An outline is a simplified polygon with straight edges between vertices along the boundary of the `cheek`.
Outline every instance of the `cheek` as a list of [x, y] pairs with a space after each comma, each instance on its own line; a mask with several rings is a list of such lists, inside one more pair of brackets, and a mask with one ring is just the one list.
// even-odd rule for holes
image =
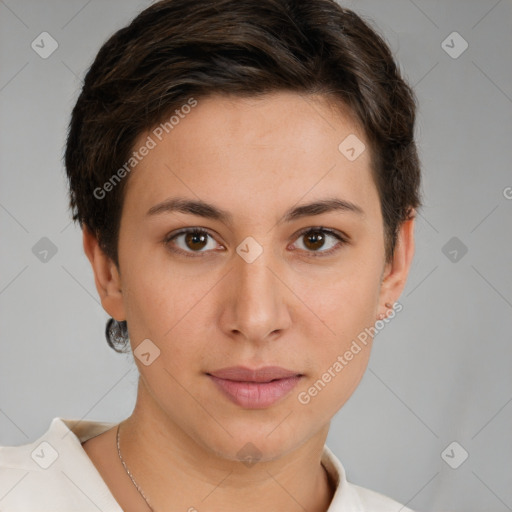
[[318, 371], [312, 374], [297, 391], [296, 396], [297, 407], [301, 414], [312, 422], [321, 423], [330, 421], [333, 417], [347, 401], [354, 392], [363, 376], [367, 366], [371, 349], [371, 338], [368, 342], [363, 343], [357, 339], [340, 345], [325, 352], [325, 357], [319, 362]]
[[211, 323], [206, 321], [205, 308], [213, 309], [209, 302], [208, 291], [211, 286], [209, 282], [173, 273], [157, 272], [154, 264], [151, 272], [135, 274], [136, 278], [127, 284], [129, 292], [126, 296], [127, 315], [130, 319], [130, 338], [133, 332], [132, 344], [136, 346], [138, 342], [148, 338], [160, 349], [160, 362], [173, 373], [180, 374], [189, 366], [187, 361], [194, 360], [195, 365], [205, 355], [208, 342], [212, 338], [206, 334], [206, 327]]
[[[327, 346], [331, 350], [340, 349], [361, 331], [375, 323], [375, 312], [378, 304], [380, 285], [380, 265], [377, 259], [361, 259], [359, 264], [355, 255], [346, 261], [334, 270], [321, 274], [316, 274], [313, 287], [311, 278], [304, 273], [296, 282], [298, 296], [304, 298], [304, 302], [309, 308], [307, 315], [310, 330], [316, 328], [318, 333], [325, 337], [323, 347]], [[295, 320], [300, 323], [300, 319]]]
[[297, 400], [304, 415], [312, 419], [323, 415], [326, 421], [347, 401], [359, 383], [366, 369], [370, 355], [372, 343], [372, 331], [378, 299], [380, 271], [379, 260], [361, 257], [358, 262], [354, 254], [354, 259], [350, 258], [334, 273], [317, 277], [314, 288], [306, 286], [312, 282], [304, 278], [302, 292], [316, 315], [308, 313], [306, 326], [308, 344], [306, 351], [310, 356], [312, 366], [309, 378], [297, 393]]

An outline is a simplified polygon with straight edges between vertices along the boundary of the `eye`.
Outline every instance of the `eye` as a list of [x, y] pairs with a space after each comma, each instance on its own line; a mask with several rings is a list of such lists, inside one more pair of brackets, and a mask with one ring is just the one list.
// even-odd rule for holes
[[[164, 244], [168, 247], [170, 251], [182, 254], [188, 257], [193, 257], [215, 250], [216, 244], [211, 234], [204, 229], [194, 228], [185, 228], [175, 233], [169, 234], [164, 240]], [[298, 248], [303, 251], [314, 257], [323, 256], [328, 256], [340, 249], [344, 244], [349, 242], [344, 236], [332, 230], [321, 227], [310, 227], [299, 232], [297, 240], [305, 240], [300, 243]], [[224, 246], [217, 244], [222, 248]]]
[[[298, 240], [305, 239], [299, 246], [300, 249], [310, 253], [310, 255], [315, 257], [320, 256], [327, 256], [332, 254], [341, 248], [347, 241], [345, 237], [334, 231], [321, 227], [311, 227], [300, 232], [298, 236]], [[326, 250], [318, 250], [322, 248]]]
[[185, 228], [176, 233], [170, 234], [165, 238], [164, 243], [173, 252], [183, 253], [187, 256], [194, 257], [194, 253], [203, 253], [215, 249], [216, 243], [214, 242], [210, 243], [213, 238], [207, 231], [197, 228]]

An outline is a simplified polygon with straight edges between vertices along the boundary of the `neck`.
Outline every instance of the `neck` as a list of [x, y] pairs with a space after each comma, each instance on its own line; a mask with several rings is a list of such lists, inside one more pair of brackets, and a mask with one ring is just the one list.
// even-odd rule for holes
[[141, 382], [137, 399], [137, 404], [132, 414], [121, 426], [121, 447], [123, 459], [136, 481], [155, 510], [222, 510], [226, 512], [244, 510], [248, 512], [269, 512], [287, 510], [292, 511], [325, 512], [328, 508], [334, 491], [331, 486], [321, 460], [329, 424], [295, 449], [283, 454], [257, 453], [260, 458], [245, 462], [216, 453], [192, 432], [186, 432], [174, 422], [154, 403]]

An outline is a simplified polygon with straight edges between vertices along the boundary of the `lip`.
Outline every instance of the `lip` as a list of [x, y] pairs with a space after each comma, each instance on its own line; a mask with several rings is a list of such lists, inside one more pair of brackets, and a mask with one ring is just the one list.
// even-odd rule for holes
[[297, 384], [302, 377], [301, 373], [276, 366], [269, 366], [258, 369], [240, 367], [230, 367], [206, 373], [221, 392], [234, 403], [244, 408], [253, 409], [262, 409], [270, 406], [286, 396]]

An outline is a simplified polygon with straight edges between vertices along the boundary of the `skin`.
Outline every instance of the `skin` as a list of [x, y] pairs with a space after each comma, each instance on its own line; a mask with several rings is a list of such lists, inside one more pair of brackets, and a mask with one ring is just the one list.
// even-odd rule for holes
[[[385, 263], [383, 225], [378, 194], [370, 172], [370, 152], [368, 148], [352, 163], [337, 149], [341, 141], [353, 133], [369, 147], [364, 134], [351, 117], [319, 95], [306, 97], [283, 91], [256, 98], [216, 96], [198, 100], [198, 105], [141, 161], [129, 177], [119, 230], [119, 268], [100, 250], [96, 238], [85, 228], [83, 235], [84, 250], [91, 263], [103, 307], [114, 319], [128, 321], [132, 350], [148, 337], [160, 350], [160, 355], [148, 367], [135, 358], [141, 376], [134, 413], [121, 424], [121, 447], [126, 464], [156, 510], [240, 511], [327, 511], [333, 492], [320, 461], [331, 419], [353, 393], [366, 370], [372, 341], [305, 406], [296, 395], [312, 386], [350, 346], [353, 340], [399, 297], [405, 285], [414, 250], [414, 218], [402, 224], [393, 260]], [[297, 387], [271, 407], [251, 410], [232, 403], [221, 394], [205, 372], [236, 365], [255, 367], [276, 365], [305, 374]], [[113, 428], [82, 445], [125, 511], [148, 509], [118, 460]], [[233, 214], [232, 225], [186, 213], [170, 212], [148, 217], [147, 210], [164, 199], [177, 196], [206, 201]], [[333, 196], [358, 204], [365, 214], [336, 210], [281, 223], [277, 222], [290, 207]], [[211, 233], [206, 246], [186, 244], [185, 234], [165, 245], [165, 236], [185, 227], [199, 227]], [[337, 231], [349, 238], [344, 245], [328, 234], [322, 247], [308, 241], [308, 233], [298, 236], [300, 229], [320, 226]], [[264, 248], [262, 254], [250, 264], [237, 254], [236, 247], [250, 235]], [[241, 463], [236, 453], [249, 441], [261, 452], [261, 460], [250, 468]], [[135, 146], [141, 146], [150, 132], [141, 134]], [[181, 249], [195, 258], [172, 252], [169, 247]], [[338, 246], [331, 256], [314, 255]]]

